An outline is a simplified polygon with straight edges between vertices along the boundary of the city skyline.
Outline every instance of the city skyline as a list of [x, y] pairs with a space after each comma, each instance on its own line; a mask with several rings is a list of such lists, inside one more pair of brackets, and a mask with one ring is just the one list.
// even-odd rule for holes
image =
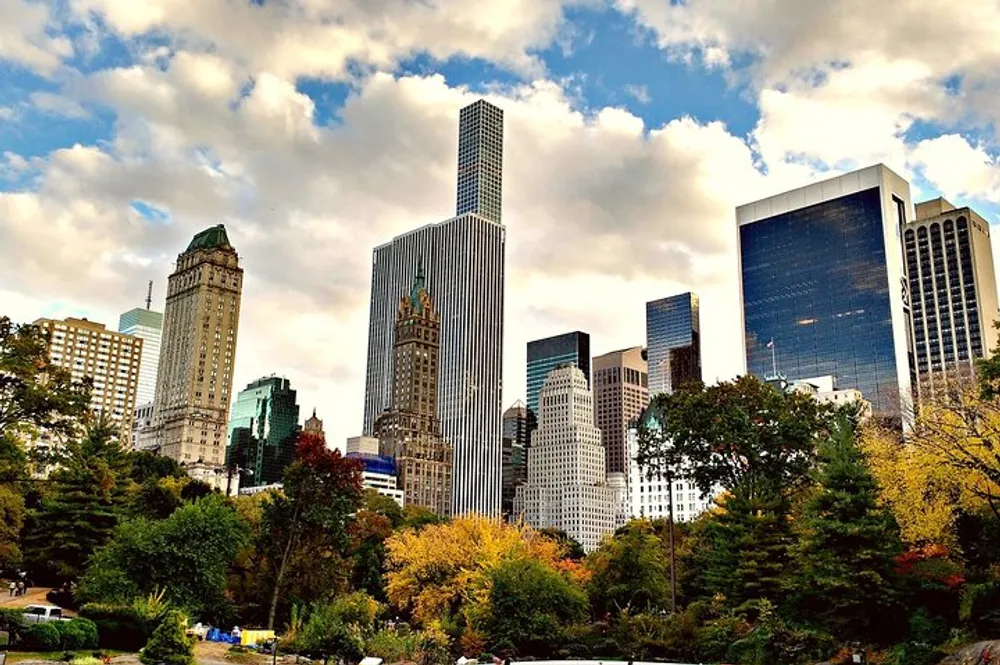
[[[136, 288], [169, 275], [176, 251], [201, 229], [224, 221], [248, 271], [234, 386], [276, 371], [291, 378], [307, 408], [319, 407], [331, 444], [360, 432], [371, 246], [424, 224], [439, 222], [455, 210], [456, 113], [481, 97], [503, 109], [506, 126], [503, 221], [508, 241], [502, 406], [524, 397], [524, 344], [562, 330], [588, 330], [595, 355], [640, 344], [643, 302], [690, 290], [701, 296], [705, 380], [733, 377], [741, 365], [733, 207], [880, 161], [911, 181], [914, 202], [942, 196], [997, 223], [997, 142], [985, 123], [993, 109], [982, 103], [994, 68], [981, 31], [1000, 10], [987, 8], [981, 16], [934, 7], [866, 8], [865, 21], [969, 35], [969, 48], [959, 60], [890, 33], [864, 36], [820, 5], [790, 11], [782, 1], [750, 17], [733, 17], [711, 3], [687, 2], [653, 14], [647, 0], [564, 12], [561, 3], [518, 12], [503, 3], [467, 6], [484, 21], [473, 28], [456, 7], [414, 6], [403, 20], [373, 32], [366, 16], [322, 9], [323, 25], [306, 24], [296, 2], [264, 9], [240, 4], [230, 25], [219, 25], [199, 6], [183, 17], [155, 8], [126, 15], [112, 3], [59, 6], [15, 0], [10, 11], [25, 18], [25, 46], [0, 51], [11, 75], [0, 105], [0, 200], [9, 260], [0, 269], [0, 301], [17, 321], [84, 316], [113, 327], [119, 314], [139, 304]], [[232, 38], [237, 26], [267, 26], [246, 41]], [[346, 45], [367, 40], [379, 47], [359, 52]], [[155, 34], [168, 48], [157, 52], [146, 36]], [[162, 292], [151, 308], [163, 311]]]

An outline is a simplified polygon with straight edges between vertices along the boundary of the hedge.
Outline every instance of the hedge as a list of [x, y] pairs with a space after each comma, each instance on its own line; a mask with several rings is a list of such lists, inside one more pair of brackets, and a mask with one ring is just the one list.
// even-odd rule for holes
[[92, 603], [81, 606], [80, 616], [94, 623], [98, 632], [100, 648], [127, 651], [137, 651], [145, 645], [152, 632], [151, 627], [147, 621], [131, 607]]

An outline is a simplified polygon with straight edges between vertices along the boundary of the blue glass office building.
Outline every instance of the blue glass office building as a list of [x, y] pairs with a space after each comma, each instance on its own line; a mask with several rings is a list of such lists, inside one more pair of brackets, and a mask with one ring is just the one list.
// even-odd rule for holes
[[646, 303], [646, 330], [649, 391], [651, 395], [671, 392], [688, 381], [702, 381], [701, 362], [699, 299], [695, 294], [690, 292]]
[[296, 391], [290, 387], [288, 379], [271, 376], [254, 381], [238, 394], [232, 406], [228, 430], [229, 442], [226, 459], [227, 465], [239, 467], [245, 474], [241, 484], [246, 487], [266, 485], [281, 481], [285, 470], [293, 461], [299, 430], [299, 407], [296, 401]]
[[538, 400], [540, 391], [549, 372], [563, 364], [571, 364], [582, 370], [590, 386], [591, 372], [590, 365], [591, 359], [589, 334], [578, 331], [552, 337], [528, 342], [527, 348], [526, 400], [529, 411], [529, 429], [534, 430], [536, 425], [535, 420], [538, 414]]
[[913, 215], [908, 183], [884, 166], [878, 165], [737, 208], [738, 236], [746, 370], [764, 379], [775, 374], [791, 381], [832, 375], [838, 389], [858, 388], [879, 415], [898, 418], [909, 403], [912, 374], [910, 316], [900, 238], [902, 226]]

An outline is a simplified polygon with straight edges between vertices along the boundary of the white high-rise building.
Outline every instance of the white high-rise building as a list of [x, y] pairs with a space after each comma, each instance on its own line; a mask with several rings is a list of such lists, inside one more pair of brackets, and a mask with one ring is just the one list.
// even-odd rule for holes
[[[630, 518], [660, 519], [670, 519], [670, 483], [664, 476], [659, 474], [650, 474], [646, 468], [640, 467], [636, 460], [638, 452], [638, 431], [634, 425], [628, 429], [627, 439], [629, 454], [628, 508]], [[673, 509], [675, 522], [684, 522], [693, 520], [713, 504], [714, 496], [702, 497], [692, 481], [685, 479], [674, 479], [673, 484]]]
[[[393, 337], [399, 300], [409, 289], [421, 262], [425, 270], [425, 283], [441, 315], [441, 334], [438, 409], [443, 439], [454, 447], [452, 515], [474, 512], [492, 516], [500, 515], [502, 458], [501, 415], [505, 230], [500, 221], [499, 200], [502, 176], [502, 111], [481, 100], [462, 110], [459, 137], [458, 217], [425, 226], [402, 235], [374, 249], [363, 435], [372, 436], [376, 419], [390, 406], [393, 381]], [[472, 150], [478, 140], [481, 150]]]
[[625, 485], [623, 474], [605, 474], [605, 452], [601, 442], [601, 432], [594, 424], [593, 394], [582, 371], [571, 365], [554, 369], [547, 377], [539, 397], [539, 426], [532, 434], [528, 465], [527, 482], [517, 487], [514, 500], [514, 514], [535, 528], [559, 528], [579, 542], [587, 552], [595, 550], [605, 536], [612, 534], [623, 521], [622, 505]]
[[143, 339], [142, 354], [136, 398], [138, 406], [153, 402], [156, 386], [163, 321], [163, 313], [147, 309], [136, 308], [121, 314], [119, 320], [119, 332]]

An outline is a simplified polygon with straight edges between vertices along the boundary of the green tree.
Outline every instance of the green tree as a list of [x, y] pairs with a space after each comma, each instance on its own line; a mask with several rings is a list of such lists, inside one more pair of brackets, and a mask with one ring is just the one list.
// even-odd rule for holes
[[110, 543], [96, 554], [76, 593], [83, 602], [130, 603], [137, 598], [165, 588], [167, 597], [173, 604], [198, 615], [207, 614], [217, 617], [226, 613], [223, 597], [229, 565], [247, 541], [248, 528], [244, 520], [221, 496], [213, 495], [183, 506], [164, 520], [135, 519], [120, 525]]
[[193, 645], [193, 639], [186, 635], [187, 620], [183, 613], [177, 610], [170, 610], [165, 616], [162, 622], [154, 631], [146, 645], [140, 652], [139, 659], [145, 665], [194, 665], [195, 661]]
[[359, 510], [348, 527], [349, 537], [349, 553], [352, 565], [351, 588], [365, 592], [381, 602], [387, 601], [384, 577], [387, 552], [385, 542], [393, 534], [393, 525], [388, 517], [368, 510]]
[[318, 599], [331, 590], [331, 581], [344, 572], [343, 562], [349, 543], [348, 526], [352, 515], [360, 508], [362, 500], [361, 465], [355, 460], [342, 457], [338, 451], [328, 449], [322, 437], [303, 432], [298, 437], [295, 461], [287, 468], [283, 480], [283, 493], [270, 496], [265, 505], [259, 547], [268, 565], [268, 574], [260, 577], [269, 598], [266, 621], [269, 629], [274, 627], [280, 600], [288, 607], [293, 603]]
[[446, 523], [448, 519], [437, 514], [421, 506], [408, 505], [403, 508], [403, 519], [398, 528], [413, 528], [418, 530], [429, 525], [438, 525]]
[[403, 510], [395, 500], [381, 494], [375, 489], [368, 488], [363, 491], [363, 508], [367, 511], [386, 517], [390, 522], [393, 529], [400, 527], [403, 523], [404, 519], [404, 514]]
[[349, 661], [356, 661], [362, 658], [365, 639], [374, 635], [375, 619], [380, 609], [380, 605], [365, 593], [357, 592], [340, 597], [329, 603], [318, 603], [313, 606], [302, 629], [301, 645], [310, 656], [322, 658], [326, 663], [331, 658]]
[[794, 581], [793, 593], [798, 615], [840, 639], [882, 642], [891, 635], [893, 617], [899, 607], [894, 560], [902, 551], [898, 525], [890, 512], [877, 504], [877, 488], [854, 438], [854, 426], [844, 413], [836, 418], [829, 439], [820, 446], [818, 467], [814, 475], [818, 487], [805, 503], [802, 516], [795, 525], [799, 540], [795, 550], [798, 574]]
[[[993, 401], [1000, 397], [1000, 344], [985, 357], [976, 361], [977, 377], [981, 396], [984, 400]], [[994, 321], [993, 326], [1000, 331], [1000, 321]]]
[[577, 541], [571, 537], [563, 530], [554, 528], [545, 528], [538, 530], [541, 534], [559, 543], [564, 549], [566, 558], [575, 561], [582, 561], [586, 555], [582, 545]]
[[647, 522], [632, 522], [607, 541], [587, 558], [585, 564], [592, 574], [588, 587], [592, 606], [599, 613], [618, 613], [628, 610], [634, 613], [670, 609], [670, 573], [668, 556], [661, 539], [653, 533], [652, 526]]
[[92, 554], [107, 542], [118, 520], [119, 510], [124, 502], [124, 479], [127, 473], [127, 456], [120, 442], [120, 430], [103, 417], [89, 419], [82, 436], [70, 438], [54, 457], [58, 467], [50, 476], [53, 486], [51, 493], [43, 499], [38, 510], [33, 511], [26, 529], [25, 543], [36, 580], [59, 583], [78, 579]]
[[558, 572], [533, 559], [512, 559], [504, 562], [490, 573], [491, 584], [487, 614], [483, 627], [488, 647], [495, 653], [513, 648], [521, 655], [549, 655], [560, 640], [565, 627], [583, 620], [587, 609], [587, 598], [585, 592]]
[[185, 470], [176, 460], [148, 451], [131, 451], [129, 455], [130, 467], [129, 476], [135, 483], [142, 484], [152, 480], [157, 480], [168, 478], [185, 479], [189, 477]]

